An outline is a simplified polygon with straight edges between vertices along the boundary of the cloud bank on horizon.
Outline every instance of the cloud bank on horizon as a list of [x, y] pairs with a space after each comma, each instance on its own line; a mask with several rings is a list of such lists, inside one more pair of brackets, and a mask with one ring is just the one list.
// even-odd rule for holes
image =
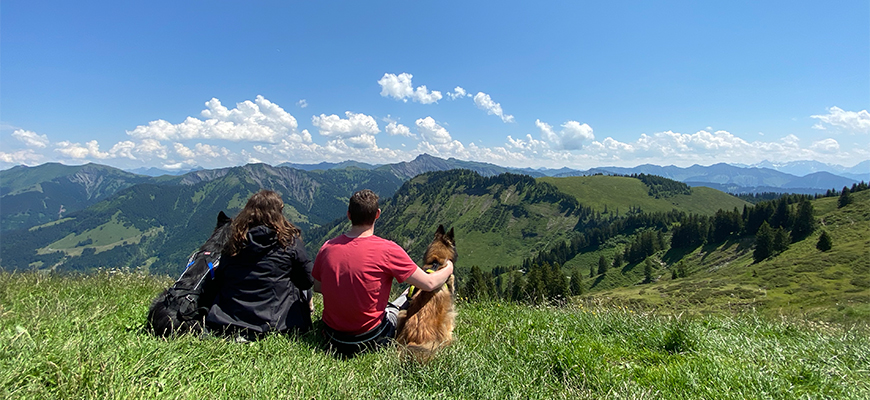
[[[212, 168], [259, 162], [278, 164], [283, 162], [312, 163], [351, 160], [380, 164], [411, 160], [423, 152], [440, 157], [485, 162], [514, 167], [589, 168], [597, 166], [634, 166], [646, 163], [683, 166], [724, 162], [749, 164], [766, 160], [779, 162], [814, 160], [847, 165], [870, 159], [870, 148], [843, 148], [834, 136], [853, 135], [870, 135], [870, 113], [866, 110], [848, 111], [832, 105], [825, 114], [808, 116], [817, 121], [811, 128], [831, 132], [832, 137], [806, 142], [794, 135], [768, 140], [747, 140], [724, 130], [704, 129], [689, 133], [669, 131], [638, 133], [634, 141], [620, 141], [611, 137], [597, 138], [590, 124], [573, 120], [545, 122], [539, 119], [527, 124], [529, 132], [523, 137], [505, 136], [503, 145], [487, 146], [455, 139], [447, 128], [449, 124], [422, 113], [410, 127], [387, 116], [380, 117], [347, 111], [342, 115], [311, 115], [310, 124], [317, 136], [300, 127], [297, 118], [279, 105], [259, 95], [229, 108], [216, 98], [208, 100], [198, 117], [190, 116], [176, 124], [159, 118], [126, 131], [126, 138], [114, 143], [53, 141], [47, 135], [21, 128], [11, 134], [23, 148], [15, 151], [0, 151], [0, 163], [8, 165], [34, 165], [51, 161], [70, 163], [98, 162], [129, 168], [144, 166], [172, 169], [199, 167]], [[413, 102], [434, 107], [444, 98], [441, 91], [431, 90], [424, 84], [414, 88], [411, 73], [386, 74], [377, 82], [381, 88], [380, 96], [389, 101]], [[484, 92], [472, 95], [459, 85], [446, 94], [451, 101], [470, 100], [478, 110], [500, 118], [503, 123], [518, 124], [514, 116], [505, 113], [501, 105]], [[378, 144], [378, 135], [382, 132], [408, 140], [412, 144], [389, 147]], [[295, 104], [302, 109], [308, 106], [304, 99]]]

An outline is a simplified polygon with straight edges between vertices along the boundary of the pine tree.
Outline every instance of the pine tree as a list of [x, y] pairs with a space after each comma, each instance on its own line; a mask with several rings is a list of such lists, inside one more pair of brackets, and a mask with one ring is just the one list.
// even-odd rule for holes
[[614, 258], [612, 265], [613, 269], [620, 269], [624, 263], [624, 257], [622, 253], [621, 252], [617, 252]]
[[595, 276], [596, 269], [594, 264], [590, 266], [590, 270], [589, 277], [592, 278]]
[[510, 290], [510, 299], [513, 301], [520, 301], [525, 299], [524, 291], [525, 285], [525, 279], [522, 273], [518, 271], [512, 272], [512, 282]]
[[773, 236], [774, 236], [769, 224], [765, 221], [763, 222], [756, 235], [756, 239], [755, 241], [756, 247], [753, 253], [754, 262], [759, 262], [771, 256], [773, 252]]
[[788, 231], [783, 228], [776, 228], [774, 235], [773, 244], [772, 248], [774, 253], [777, 254], [787, 250], [791, 242]]
[[852, 203], [852, 200], [849, 188], [844, 186], [840, 196], [838, 200], [838, 208], [841, 208], [846, 206]]
[[574, 268], [571, 275], [570, 280], [570, 290], [571, 294], [576, 296], [584, 294], [585, 290], [585, 286], [582, 282], [583, 278], [579, 268]]
[[801, 240], [810, 234], [815, 228], [815, 221], [813, 215], [814, 212], [812, 204], [808, 199], [805, 198], [799, 203], [797, 213], [795, 214], [794, 223], [792, 229], [792, 235], [795, 241]]
[[558, 264], [554, 264], [550, 269], [548, 276], [547, 289], [547, 297], [552, 300], [563, 302], [570, 296], [569, 283], [566, 277], [562, 272], [561, 268]]
[[490, 294], [490, 289], [488, 280], [480, 269], [475, 264], [471, 269], [470, 275], [465, 285], [464, 295], [469, 299], [472, 300], [488, 298]]
[[783, 196], [777, 201], [776, 206], [774, 213], [770, 219], [770, 226], [773, 228], [787, 227], [789, 221], [790, 215], [787, 196]]
[[686, 261], [681, 260], [677, 265], [672, 267], [672, 279], [682, 278], [687, 276], [688, 274], [687, 268], [685, 262]]
[[608, 267], [607, 263], [603, 255], [599, 257], [598, 270], [598, 274], [601, 275], [605, 275], [607, 271]]
[[829, 234], [825, 231], [823, 231], [819, 238], [816, 246], [819, 251], [826, 252], [832, 248], [832, 240]]
[[529, 271], [526, 275], [526, 280], [524, 288], [526, 299], [535, 304], [541, 303], [546, 295], [546, 281], [545, 283], [546, 276], [544, 276], [545, 271], [550, 269], [535, 265]]

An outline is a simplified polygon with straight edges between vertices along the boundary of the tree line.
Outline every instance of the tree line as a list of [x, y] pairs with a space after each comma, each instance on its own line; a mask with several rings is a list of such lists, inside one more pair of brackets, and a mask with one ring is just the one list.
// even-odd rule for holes
[[[656, 267], [649, 257], [666, 248], [691, 248], [706, 244], [716, 244], [745, 237], [755, 237], [754, 261], [758, 262], [785, 251], [792, 242], [802, 240], [816, 230], [812, 200], [823, 197], [838, 196], [838, 208], [851, 204], [851, 193], [869, 189], [866, 183], [862, 182], [840, 191], [833, 191], [824, 196], [817, 195], [783, 194], [771, 200], [761, 201], [753, 206], [745, 206], [741, 212], [736, 207], [730, 211], [720, 210], [713, 216], [686, 213], [680, 211], [645, 213], [639, 208], [632, 207], [626, 215], [621, 217], [612, 214], [605, 216], [598, 212], [590, 213], [579, 220], [570, 240], [557, 243], [548, 249], [524, 260], [521, 268], [515, 269], [500, 267], [486, 273], [475, 267], [471, 271], [464, 290], [468, 298], [496, 298], [537, 303], [544, 301], [562, 301], [566, 293], [575, 295], [584, 292], [583, 274], [577, 268], [572, 269], [568, 280], [559, 266], [585, 251], [593, 251], [617, 235], [633, 235], [631, 242], [609, 262], [601, 255], [598, 264], [590, 267], [589, 276], [606, 275], [609, 269], [619, 269], [625, 264], [644, 262], [644, 282], [651, 282]], [[671, 269], [673, 279], [688, 276], [688, 268], [682, 261]], [[831, 248], [831, 237], [824, 231], [817, 244], [818, 250], [826, 251]], [[664, 232], [671, 232], [670, 242], [666, 241]]]

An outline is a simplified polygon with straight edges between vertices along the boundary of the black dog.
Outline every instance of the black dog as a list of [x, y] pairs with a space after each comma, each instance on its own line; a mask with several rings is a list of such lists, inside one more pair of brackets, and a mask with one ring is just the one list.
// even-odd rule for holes
[[214, 276], [214, 271], [219, 263], [220, 253], [224, 245], [231, 236], [231, 220], [222, 210], [218, 215], [216, 228], [209, 239], [190, 258], [186, 268], [177, 281], [157, 297], [150, 306], [146, 323], [146, 329], [157, 336], [166, 337], [171, 335], [202, 331], [205, 317], [214, 295], [208, 284]]

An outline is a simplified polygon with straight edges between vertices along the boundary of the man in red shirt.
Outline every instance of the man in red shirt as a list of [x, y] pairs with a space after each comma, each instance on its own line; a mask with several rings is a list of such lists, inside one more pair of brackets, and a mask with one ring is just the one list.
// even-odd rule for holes
[[404, 294], [392, 303], [388, 302], [393, 279], [401, 283], [406, 281], [422, 290], [431, 291], [442, 286], [453, 272], [453, 264], [449, 261], [444, 268], [428, 274], [415, 264], [404, 250], [396, 243], [374, 235], [374, 223], [380, 215], [377, 194], [367, 189], [354, 193], [350, 199], [347, 215], [353, 225], [348, 232], [324, 243], [316, 257], [312, 273], [315, 291], [322, 293], [324, 305], [322, 319], [327, 327], [325, 331], [332, 347], [342, 354], [351, 355], [368, 347], [375, 347], [387, 343], [391, 337], [395, 337], [398, 311], [407, 300]]

